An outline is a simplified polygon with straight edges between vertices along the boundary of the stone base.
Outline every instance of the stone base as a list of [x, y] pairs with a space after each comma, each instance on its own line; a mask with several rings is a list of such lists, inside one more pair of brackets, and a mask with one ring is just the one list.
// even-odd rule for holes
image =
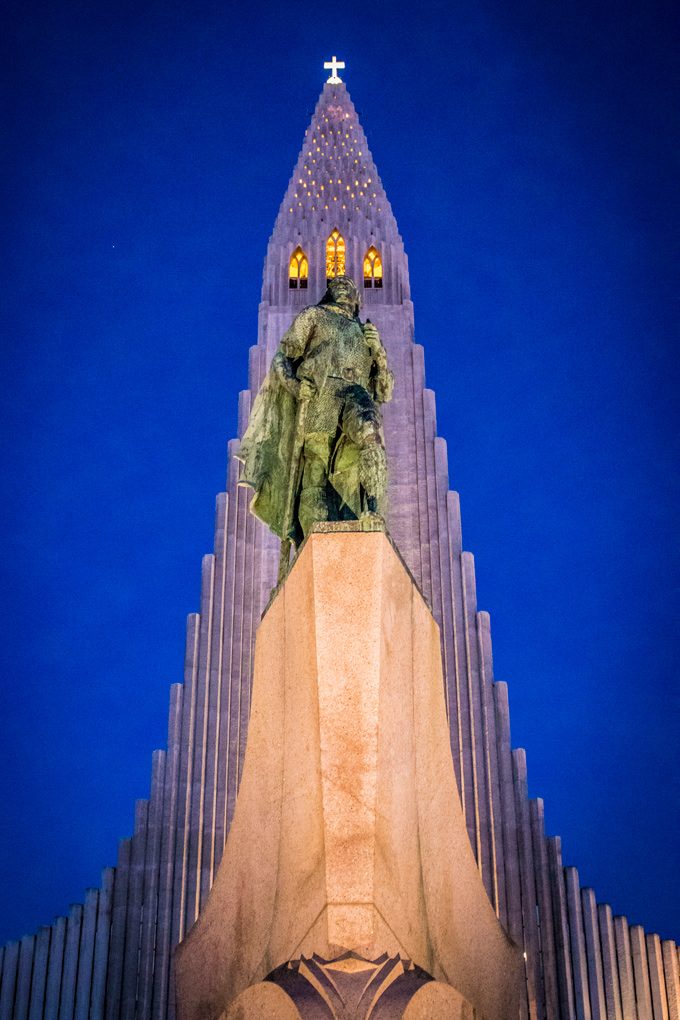
[[198, 920], [176, 952], [178, 1020], [215, 1020], [224, 1017], [271, 1016], [305, 1016], [280, 984], [264, 980], [291, 961], [331, 960], [349, 951], [367, 962], [383, 957], [412, 962], [431, 978], [404, 1004], [404, 1018], [475, 1015], [486, 1020], [517, 1020], [522, 956], [503, 931], [488, 900], [469, 843], [454, 777], [445, 709], [438, 629], [421, 595], [384, 534], [352, 531], [310, 535], [264, 618], [257, 634], [252, 708], [244, 770], [233, 824], [211, 894]]
[[315, 955], [310, 959], [302, 958], [278, 969], [264, 981], [245, 990], [231, 1005], [223, 1020], [259, 1020], [268, 1015], [284, 1020], [288, 1017], [304, 1020], [317, 1020], [321, 1017], [336, 1020], [402, 1020], [476, 1020], [478, 1015], [471, 1005], [451, 987], [434, 981], [410, 961], [404, 961], [400, 957], [388, 958], [386, 954], [374, 961], [367, 961], [353, 953], [347, 953], [333, 960], [325, 960]]

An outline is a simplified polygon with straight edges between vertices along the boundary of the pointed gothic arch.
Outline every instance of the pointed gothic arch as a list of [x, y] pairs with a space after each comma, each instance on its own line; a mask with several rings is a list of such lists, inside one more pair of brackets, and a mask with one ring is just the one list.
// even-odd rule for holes
[[363, 263], [364, 288], [381, 288], [383, 285], [383, 267], [381, 258], [379, 253], [375, 246], [371, 245], [366, 252]]
[[289, 289], [306, 289], [308, 285], [308, 258], [299, 244], [294, 250], [290, 257], [289, 264]]
[[345, 275], [345, 265], [346, 245], [343, 237], [337, 228], [334, 228], [327, 240], [326, 245], [326, 273], [327, 281], [337, 276]]

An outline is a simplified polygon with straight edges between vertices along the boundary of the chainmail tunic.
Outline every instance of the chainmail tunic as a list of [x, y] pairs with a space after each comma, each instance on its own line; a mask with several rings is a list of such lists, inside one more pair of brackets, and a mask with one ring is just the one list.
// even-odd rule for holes
[[281, 340], [281, 350], [293, 362], [298, 361], [297, 377], [312, 380], [317, 391], [310, 401], [307, 412], [305, 432], [332, 434], [336, 432], [348, 391], [360, 387], [369, 392], [370, 378], [373, 358], [360, 325], [356, 319], [322, 306], [311, 306], [299, 314]]

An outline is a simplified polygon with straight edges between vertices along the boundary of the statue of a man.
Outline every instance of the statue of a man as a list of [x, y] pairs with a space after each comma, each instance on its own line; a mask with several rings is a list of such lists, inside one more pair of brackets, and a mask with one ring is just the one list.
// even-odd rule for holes
[[355, 283], [347, 276], [332, 278], [320, 303], [303, 309], [283, 336], [267, 376], [254, 403], [238, 455], [244, 466], [241, 483], [256, 489], [250, 509], [285, 542], [300, 543], [315, 522], [379, 516], [384, 512], [387, 466], [379, 405], [391, 399], [394, 381], [376, 326], [359, 321], [360, 296]]

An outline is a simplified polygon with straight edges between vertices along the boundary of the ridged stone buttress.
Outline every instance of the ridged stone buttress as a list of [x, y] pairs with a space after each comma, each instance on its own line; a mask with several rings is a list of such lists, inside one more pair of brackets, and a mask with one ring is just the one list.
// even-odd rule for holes
[[[581, 888], [577, 869], [563, 866], [559, 837], [545, 835], [542, 801], [528, 799], [525, 752], [511, 749], [507, 685], [494, 681], [488, 613], [477, 611], [473, 557], [462, 549], [458, 496], [449, 489], [446, 443], [436, 433], [435, 396], [425, 385], [424, 349], [415, 342], [407, 259], [397, 225], [346, 86], [335, 79], [324, 85], [272, 233], [265, 260], [257, 339], [249, 354], [249, 387], [239, 401], [239, 436], [243, 432], [253, 400], [280, 339], [297, 311], [321, 298], [328, 273], [346, 272], [363, 288], [364, 314], [378, 326], [396, 378], [395, 397], [383, 410], [390, 475], [388, 527], [394, 541], [429, 604], [440, 627], [451, 751], [471, 846], [491, 904], [508, 933], [525, 951], [526, 979], [521, 1017], [554, 1020], [680, 1020], [678, 947], [613, 914], [589, 889]], [[52, 924], [0, 950], [0, 1020], [140, 1020], [173, 1018], [172, 950], [195, 921], [211, 887], [234, 812], [248, 728], [254, 636], [276, 576], [279, 544], [248, 511], [249, 491], [238, 486], [237, 439], [230, 442], [227, 491], [217, 497], [214, 551], [203, 559], [199, 612], [188, 619], [183, 682], [171, 687], [167, 749], [153, 752], [150, 799], [137, 801], [133, 836], [120, 842], [116, 867], [104, 870], [101, 885]]]

